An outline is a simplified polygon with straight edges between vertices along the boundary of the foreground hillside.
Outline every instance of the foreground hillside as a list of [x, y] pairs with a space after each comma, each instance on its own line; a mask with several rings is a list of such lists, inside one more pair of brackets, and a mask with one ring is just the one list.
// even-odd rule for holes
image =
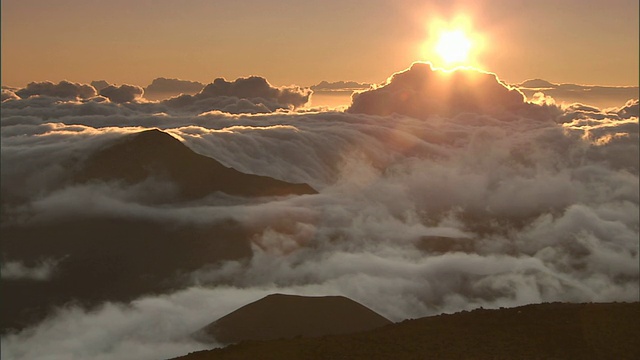
[[279, 294], [272, 294], [249, 304], [219, 319], [203, 328], [197, 335], [227, 344], [240, 342], [244, 340], [270, 340], [300, 336], [309, 337], [316, 337], [324, 335], [355, 333], [373, 329], [392, 324], [392, 322], [359, 303], [342, 296], [325, 296], [315, 297]]
[[478, 310], [411, 320], [362, 333], [314, 338], [300, 338], [265, 341], [249, 341], [219, 349], [197, 352], [178, 358], [186, 360], [229, 359], [453, 359], [640, 359], [640, 303], [582, 304], [553, 303], [530, 305], [516, 308], [495, 310]]

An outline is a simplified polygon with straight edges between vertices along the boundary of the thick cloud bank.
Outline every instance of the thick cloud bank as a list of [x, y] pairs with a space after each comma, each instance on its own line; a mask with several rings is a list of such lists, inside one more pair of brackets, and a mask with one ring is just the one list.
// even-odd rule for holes
[[138, 100], [142, 97], [144, 92], [142, 88], [134, 85], [122, 84], [124, 85], [118, 86], [110, 85], [100, 90], [99, 94], [107, 98], [111, 101], [115, 103], [121, 103], [132, 102]]
[[449, 116], [464, 112], [492, 114], [515, 110], [524, 105], [524, 97], [518, 90], [510, 88], [498, 80], [494, 74], [468, 69], [462, 69], [452, 72], [433, 69], [430, 63], [414, 63], [410, 69], [394, 74], [383, 86], [354, 95], [352, 104], [347, 112], [386, 116], [396, 113], [424, 119], [434, 115]]
[[68, 82], [69, 81], [62, 81], [57, 84], [48, 81], [46, 82], [33, 82], [27, 85], [28, 86], [15, 92], [16, 95], [23, 99], [31, 96], [38, 95], [62, 98], [80, 98], [85, 99], [96, 96], [96, 90], [91, 85]]
[[[3, 105], [3, 110], [13, 114], [13, 109], [22, 109], [26, 107], [39, 108], [30, 114], [49, 118], [53, 118], [69, 114], [90, 116], [95, 115], [102, 116], [110, 114], [118, 114], [127, 116], [146, 114], [150, 115], [162, 114], [196, 115], [207, 112], [216, 111], [235, 114], [248, 113], [267, 113], [279, 111], [289, 111], [307, 104], [312, 93], [311, 89], [294, 86], [274, 87], [261, 77], [253, 76], [248, 78], [240, 78], [230, 82], [220, 78], [209, 84], [193, 95], [185, 94], [166, 99], [162, 95], [161, 100], [151, 101], [144, 99], [144, 89], [138, 86], [125, 84], [119, 86], [93, 82], [102, 87], [98, 93], [92, 85], [72, 83], [65, 81], [55, 84], [50, 82], [30, 83], [27, 87], [20, 89], [2, 88], [2, 102], [10, 102]], [[178, 88], [186, 86], [181, 80], [166, 79], [158, 83], [160, 88], [176, 85]], [[109, 104], [95, 105], [104, 101], [109, 100]], [[194, 85], [187, 81], [189, 86]]]
[[213, 83], [208, 84], [198, 93], [194, 95], [184, 95], [166, 100], [163, 103], [170, 107], [194, 112], [195, 111], [203, 112], [217, 110], [230, 113], [264, 113], [284, 109], [294, 109], [307, 103], [311, 94], [311, 90], [298, 87], [273, 87], [262, 77], [253, 76], [248, 78], [239, 78], [231, 82], [221, 78], [215, 79]]
[[611, 107], [618, 106], [622, 103], [630, 99], [637, 99], [639, 94], [639, 87], [635, 86], [600, 86], [588, 85], [566, 84], [556, 84], [540, 79], [532, 79], [516, 85], [528, 98], [533, 98], [536, 93], [542, 93], [555, 99], [558, 103], [562, 103], [568, 105], [574, 103], [581, 103], [601, 107]]
[[164, 78], [163, 77], [152, 80], [154, 81], [145, 88], [145, 98], [152, 100], [157, 100], [164, 99], [183, 94], [192, 95], [199, 92], [204, 88], [205, 84], [198, 82], [185, 80]]
[[[47, 101], [35, 98], [6, 100], [2, 104], [2, 226], [27, 226], [90, 218], [125, 218], [129, 221], [154, 221], [176, 229], [204, 228], [228, 219], [243, 229], [251, 256], [208, 263], [193, 271], [176, 271], [171, 280], [180, 283], [182, 290], [89, 309], [72, 305], [62, 307], [43, 322], [2, 337], [2, 358], [25, 359], [155, 359], [181, 355], [205, 347], [187, 338], [191, 332], [239, 307], [274, 292], [307, 295], [342, 295], [359, 302], [393, 321], [480, 307], [491, 308], [552, 301], [638, 301], [640, 275], [638, 243], [640, 223], [638, 101], [605, 111], [581, 105], [560, 108], [550, 103], [525, 103], [522, 94], [501, 84], [494, 75], [475, 72], [441, 73], [424, 64], [414, 64], [411, 69], [395, 74], [385, 86], [355, 96], [349, 112], [285, 113], [238, 115], [221, 112], [156, 112], [164, 104], [117, 104], [107, 101]], [[313, 186], [319, 194], [272, 198], [256, 201], [216, 195], [180, 204], [150, 202], [165, 187], [129, 187], [118, 183], [65, 184], [70, 159], [82, 159], [125, 134], [151, 127], [164, 129], [195, 151], [241, 171]], [[245, 83], [218, 81], [184, 102], [214, 99], [261, 96], [262, 80]], [[299, 97], [269, 91], [272, 97], [293, 106]], [[61, 267], [79, 255], [69, 254], [56, 266]], [[201, 236], [219, 242], [219, 232]], [[61, 242], [52, 236], [46, 244]], [[16, 256], [8, 260], [27, 262]]]

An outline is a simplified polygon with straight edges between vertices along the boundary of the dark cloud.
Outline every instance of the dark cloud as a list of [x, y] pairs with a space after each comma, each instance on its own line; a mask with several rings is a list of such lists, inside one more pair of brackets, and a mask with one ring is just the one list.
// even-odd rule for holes
[[139, 86], [123, 84], [123, 85], [117, 87], [113, 85], [110, 85], [100, 90], [100, 95], [106, 97], [111, 101], [117, 103], [121, 103], [132, 102], [138, 100], [143, 96], [144, 90]]
[[524, 103], [524, 96], [518, 90], [510, 88], [498, 80], [494, 74], [474, 70], [462, 69], [451, 72], [432, 69], [431, 65], [427, 63], [414, 63], [410, 69], [394, 74], [383, 86], [370, 90], [354, 94], [352, 104], [347, 111], [353, 113], [360, 113], [384, 116], [394, 114], [401, 114], [423, 119], [436, 115], [449, 116], [465, 112], [487, 114], [493, 114], [509, 111], [513, 111], [523, 107]]
[[145, 89], [145, 98], [152, 100], [161, 100], [183, 94], [192, 95], [198, 93], [204, 88], [205, 84], [199, 82], [161, 77], [153, 80]]
[[67, 81], [62, 81], [57, 84], [47, 81], [45, 82], [34, 82], [30, 83], [24, 88], [20, 89], [15, 92], [19, 97], [24, 99], [36, 95], [40, 95], [61, 98], [78, 98], [85, 99], [93, 97], [97, 95], [96, 90], [90, 85], [69, 82]]

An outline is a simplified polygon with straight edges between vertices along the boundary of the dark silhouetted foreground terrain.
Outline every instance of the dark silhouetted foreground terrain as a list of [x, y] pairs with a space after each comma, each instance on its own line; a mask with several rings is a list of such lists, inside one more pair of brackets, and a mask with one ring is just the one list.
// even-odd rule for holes
[[219, 349], [197, 352], [178, 358], [186, 360], [227, 359], [636, 359], [640, 358], [640, 303], [583, 304], [550, 303], [496, 310], [478, 310], [411, 320], [362, 333], [311, 338], [300, 338], [265, 341], [249, 341]]
[[223, 165], [214, 159], [194, 152], [174, 137], [157, 129], [153, 129], [125, 136], [117, 143], [93, 154], [76, 177], [79, 182], [91, 180], [122, 180], [130, 184], [138, 183], [154, 177], [169, 181], [177, 190], [177, 200], [200, 198], [218, 192], [239, 196], [251, 197], [262, 196], [280, 196], [296, 194], [313, 194], [318, 193], [307, 184], [294, 184], [264, 176], [243, 173]]

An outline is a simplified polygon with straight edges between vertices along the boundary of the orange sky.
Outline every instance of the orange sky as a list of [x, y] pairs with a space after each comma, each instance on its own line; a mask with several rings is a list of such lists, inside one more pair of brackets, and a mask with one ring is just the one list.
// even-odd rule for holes
[[430, 61], [423, 48], [430, 39], [429, 23], [436, 19], [447, 21], [463, 13], [471, 20], [474, 30], [486, 40], [486, 47], [478, 57], [484, 69], [496, 73], [505, 81], [515, 83], [531, 78], [541, 78], [554, 82], [612, 85], [638, 85], [639, 69], [638, 0], [541, 0], [445, 1], [389, 0], [334, 0], [312, 1], [286, 0], [245, 0], [233, 1], [211, 0], [110, 0], [3, 0], [2, 5], [2, 85], [23, 86], [32, 81], [59, 81], [64, 79], [85, 83], [101, 79], [114, 83], [127, 83], [145, 86], [157, 77], [171, 77], [208, 83], [217, 77], [233, 78], [252, 75], [264, 76], [274, 85], [311, 85], [322, 81], [352, 80], [363, 82], [381, 82], [394, 72], [407, 68], [414, 60]]

